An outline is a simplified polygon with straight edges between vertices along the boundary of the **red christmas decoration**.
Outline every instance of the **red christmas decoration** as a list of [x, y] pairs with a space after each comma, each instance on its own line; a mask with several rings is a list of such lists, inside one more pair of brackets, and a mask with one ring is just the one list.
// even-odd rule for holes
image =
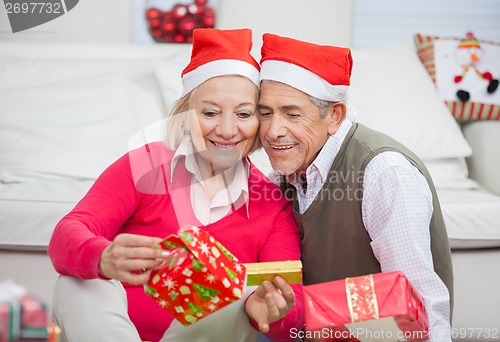
[[160, 11], [154, 8], [152, 8], [147, 10], [146, 11], [146, 18], [149, 22], [150, 21], [154, 19], [158, 19], [159, 15], [160, 15]]
[[179, 43], [191, 43], [193, 30], [197, 28], [213, 28], [215, 25], [215, 13], [213, 9], [208, 6], [208, 0], [196, 0], [191, 4], [176, 4], [169, 10], [164, 11], [157, 8], [148, 8], [145, 12], [145, 16], [150, 34], [156, 42]]

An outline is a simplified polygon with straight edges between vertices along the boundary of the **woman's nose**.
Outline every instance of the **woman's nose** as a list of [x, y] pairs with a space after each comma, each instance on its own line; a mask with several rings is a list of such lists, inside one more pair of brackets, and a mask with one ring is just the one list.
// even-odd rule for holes
[[216, 133], [224, 139], [229, 140], [237, 134], [238, 130], [237, 123], [235, 119], [234, 115], [221, 115], [221, 117], [217, 127]]

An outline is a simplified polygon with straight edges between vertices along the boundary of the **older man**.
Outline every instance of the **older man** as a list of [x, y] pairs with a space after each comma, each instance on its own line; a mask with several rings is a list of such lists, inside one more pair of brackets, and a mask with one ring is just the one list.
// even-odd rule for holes
[[452, 264], [445, 225], [434, 186], [427, 170], [418, 157], [398, 142], [383, 134], [347, 119], [345, 102], [349, 86], [352, 63], [350, 49], [318, 45], [266, 33], [263, 37], [261, 66], [260, 137], [274, 170], [281, 175], [280, 180], [283, 190], [293, 200], [295, 217], [301, 229], [302, 237], [302, 257], [304, 268], [304, 285], [312, 284], [372, 273], [398, 270], [403, 271], [424, 298], [429, 320], [432, 341], [451, 341], [450, 321], [453, 295]]

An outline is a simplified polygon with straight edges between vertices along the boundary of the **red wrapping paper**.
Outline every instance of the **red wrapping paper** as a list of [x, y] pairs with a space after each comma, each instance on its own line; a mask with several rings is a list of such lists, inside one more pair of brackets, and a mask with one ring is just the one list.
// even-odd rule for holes
[[[356, 341], [395, 341], [400, 340], [415, 341], [423, 341], [429, 338], [427, 316], [422, 296], [414, 288], [402, 272], [394, 271], [316, 284], [303, 287], [306, 329], [306, 337], [314, 337], [319, 341], [341, 341], [345, 340]], [[388, 324], [394, 326], [396, 330], [387, 329]]]
[[184, 325], [190, 325], [241, 298], [246, 275], [245, 268], [234, 256], [207, 232], [196, 227], [184, 228], [178, 235], [169, 236], [160, 244], [161, 248], [171, 252], [160, 269], [153, 271], [149, 280], [145, 287], [145, 292]]
[[19, 298], [21, 306], [22, 314], [22, 326], [32, 328], [46, 328], [48, 321], [47, 312], [45, 307], [42, 302], [41, 302], [30, 294], [25, 294]]
[[10, 323], [10, 313], [11, 309], [9, 303], [0, 301], [0, 342], [3, 342], [8, 341], [11, 339], [10, 328], [11, 324]]
[[8, 301], [0, 301], [0, 342], [17, 341], [23, 341], [31, 339], [36, 339], [39, 341], [46, 341], [48, 337], [47, 327], [48, 323], [46, 308], [39, 300], [28, 293], [23, 294], [12, 298]]

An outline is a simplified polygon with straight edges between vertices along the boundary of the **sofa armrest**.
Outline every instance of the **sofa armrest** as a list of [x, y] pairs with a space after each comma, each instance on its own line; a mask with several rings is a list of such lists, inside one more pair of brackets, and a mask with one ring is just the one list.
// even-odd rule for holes
[[473, 150], [473, 154], [467, 160], [470, 178], [475, 180], [486, 189], [500, 196], [500, 179], [499, 175], [500, 167], [500, 155], [499, 151], [500, 145], [500, 121], [477, 121], [466, 124], [462, 127], [464, 135], [469, 143]]

